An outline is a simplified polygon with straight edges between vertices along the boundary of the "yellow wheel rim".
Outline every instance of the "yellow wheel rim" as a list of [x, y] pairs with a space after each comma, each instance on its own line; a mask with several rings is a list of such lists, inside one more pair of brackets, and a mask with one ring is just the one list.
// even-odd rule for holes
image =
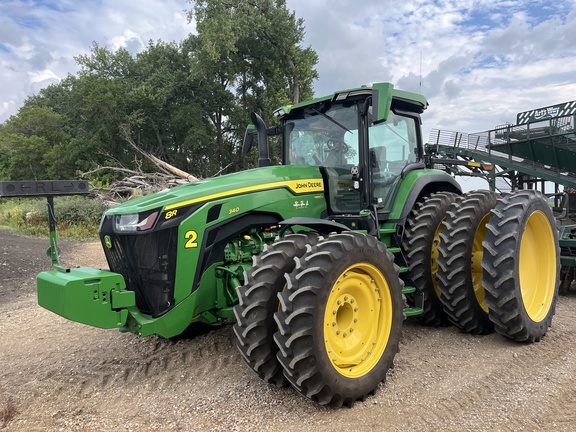
[[519, 278], [522, 300], [528, 316], [535, 322], [539, 322], [546, 318], [553, 300], [556, 283], [556, 250], [552, 228], [548, 219], [542, 211], [535, 211], [529, 216], [521, 239], [519, 259]]
[[438, 287], [439, 283], [437, 276], [438, 266], [437, 260], [439, 256], [438, 246], [441, 242], [440, 235], [443, 231], [443, 226], [441, 222], [436, 229], [432, 244], [431, 253], [430, 252], [431, 260], [431, 275], [434, 288], [436, 294], [439, 299], [441, 296], [441, 292]]
[[360, 263], [351, 266], [341, 273], [334, 284], [329, 295], [324, 316], [324, 336], [326, 352], [333, 366], [341, 375], [351, 378], [356, 378], [364, 375], [372, 370], [381, 358], [387, 346], [391, 330], [393, 306], [388, 283], [380, 271], [370, 264]]
[[472, 246], [471, 271], [472, 285], [476, 299], [481, 308], [487, 313], [489, 312], [488, 308], [485, 302], [485, 292], [482, 285], [483, 271], [481, 264], [483, 256], [483, 247], [482, 243], [486, 235], [486, 229], [485, 227], [490, 218], [488, 213], [481, 221], [475, 233]]

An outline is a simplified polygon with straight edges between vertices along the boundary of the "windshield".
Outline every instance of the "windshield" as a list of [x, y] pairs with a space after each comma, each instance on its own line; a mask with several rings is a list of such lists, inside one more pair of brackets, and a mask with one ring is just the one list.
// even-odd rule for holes
[[293, 165], [311, 165], [333, 167], [347, 167], [358, 165], [358, 118], [356, 105], [349, 106], [335, 105], [324, 112], [313, 109], [309, 111], [301, 118], [287, 121], [284, 129], [286, 148], [287, 152], [285, 156], [286, 164]]
[[[347, 106], [335, 105], [324, 112], [315, 109], [311, 109], [300, 118], [287, 120], [284, 130], [286, 147], [286, 165], [310, 165], [345, 168], [359, 165], [358, 137], [358, 114], [357, 105]], [[406, 164], [417, 161], [417, 151], [416, 122], [414, 118], [407, 117], [390, 112], [387, 121], [376, 125], [370, 122], [369, 133], [369, 145], [377, 159], [386, 158], [376, 165], [377, 170], [397, 174]]]

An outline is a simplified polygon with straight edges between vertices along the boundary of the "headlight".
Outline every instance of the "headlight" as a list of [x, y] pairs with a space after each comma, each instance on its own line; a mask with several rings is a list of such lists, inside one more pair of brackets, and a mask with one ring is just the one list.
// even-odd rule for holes
[[123, 233], [130, 232], [140, 232], [152, 229], [159, 214], [159, 209], [136, 214], [116, 215], [114, 217], [114, 231]]

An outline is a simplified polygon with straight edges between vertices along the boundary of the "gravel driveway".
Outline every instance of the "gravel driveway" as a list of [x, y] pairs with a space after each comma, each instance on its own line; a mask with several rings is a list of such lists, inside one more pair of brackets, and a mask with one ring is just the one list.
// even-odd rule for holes
[[[236, 347], [231, 326], [192, 338], [173, 341], [154, 337], [142, 338], [112, 330], [101, 330], [68, 321], [36, 305], [34, 279], [36, 272], [50, 268], [45, 253], [49, 241], [18, 236], [0, 229], [0, 427], [10, 431], [69, 430], [96, 431], [108, 430], [277, 431], [345, 431], [349, 430], [376, 431], [536, 431], [540, 430], [571, 431], [576, 429], [576, 292], [560, 298], [553, 326], [541, 342], [530, 345], [514, 343], [498, 335], [470, 336], [452, 328], [428, 328], [410, 320], [405, 322], [400, 352], [385, 384], [381, 384], [377, 394], [351, 408], [333, 409], [316, 405], [289, 388], [275, 388], [264, 383], [244, 364]], [[106, 267], [99, 243], [61, 242], [64, 264]]]

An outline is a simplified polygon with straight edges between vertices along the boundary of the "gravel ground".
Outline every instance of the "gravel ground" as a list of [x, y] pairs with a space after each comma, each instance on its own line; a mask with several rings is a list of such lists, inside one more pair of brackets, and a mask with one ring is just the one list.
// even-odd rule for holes
[[[452, 328], [428, 328], [409, 320], [405, 322], [400, 352], [385, 384], [381, 384], [377, 393], [352, 408], [333, 409], [318, 406], [288, 388], [275, 388], [261, 381], [243, 362], [237, 350], [231, 326], [189, 339], [171, 341], [155, 337], [141, 338], [111, 330], [101, 330], [68, 321], [39, 307], [34, 294], [35, 274], [50, 267], [45, 252], [49, 241], [17, 236], [0, 229], [0, 428], [10, 431], [61, 430], [68, 431], [134, 430], [243, 431], [249, 430], [320, 431], [362, 430], [419, 431], [536, 431], [540, 430], [571, 431], [576, 429], [576, 294], [573, 289], [568, 296], [560, 297], [553, 326], [541, 342], [531, 345], [512, 343], [499, 335], [471, 336]], [[64, 264], [105, 267], [106, 263], [98, 243], [61, 242]]]

